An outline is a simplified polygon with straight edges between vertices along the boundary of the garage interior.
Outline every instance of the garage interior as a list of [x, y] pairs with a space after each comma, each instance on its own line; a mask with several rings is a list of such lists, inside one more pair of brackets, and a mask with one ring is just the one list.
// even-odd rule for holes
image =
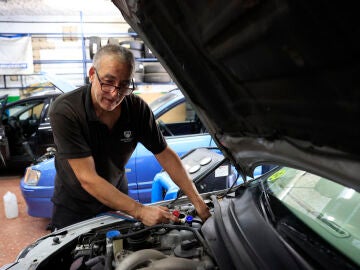
[[[79, 1], [31, 0], [27, 1], [15, 0], [0, 0], [0, 38], [6, 39], [12, 37], [28, 37], [31, 41], [31, 68], [25, 72], [5, 72], [0, 69], [0, 96], [8, 93], [8, 101], [15, 101], [36, 92], [46, 89], [40, 74], [46, 73], [54, 75], [77, 86], [81, 86], [87, 82], [87, 74], [92, 62], [92, 55], [98, 47], [111, 42], [124, 42], [135, 41], [142, 43], [122, 17], [110, 0], [83, 0]], [[17, 218], [7, 219], [5, 215], [3, 198], [0, 204], [1, 239], [0, 244], [0, 266], [12, 262], [24, 247], [40, 237], [50, 232], [46, 230], [49, 219], [31, 217], [27, 214], [26, 205], [19, 188], [20, 178], [24, 176], [22, 172], [6, 172], [2, 171], [0, 177], [0, 194], [2, 198], [9, 190], [16, 195], [19, 212]], [[158, 64], [156, 58], [146, 46], [142, 45], [141, 54], [136, 56], [138, 78], [136, 94], [140, 95], [149, 102], [177, 86], [167, 74], [158, 81], [153, 81], [150, 75], [150, 81], [146, 81], [146, 69]], [[184, 106], [174, 116], [176, 121], [186, 116], [186, 110]], [[158, 68], [158, 72], [167, 73], [162, 69]], [[0, 45], [0, 49], [5, 45]]]

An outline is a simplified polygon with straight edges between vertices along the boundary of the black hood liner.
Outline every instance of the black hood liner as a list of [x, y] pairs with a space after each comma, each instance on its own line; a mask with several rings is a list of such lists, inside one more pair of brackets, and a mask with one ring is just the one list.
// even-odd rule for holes
[[[245, 138], [270, 142], [287, 142], [298, 147], [303, 151], [325, 159], [328, 153], [335, 153], [339, 158], [358, 162], [360, 158], [360, 125], [356, 123], [360, 120], [360, 44], [357, 38], [360, 34], [357, 6], [355, 1], [339, 2], [301, 0], [296, 1], [137, 1], [112, 1], [120, 8], [125, 19], [151, 48], [156, 56], [166, 68], [188, 99], [192, 102], [201, 118], [220, 146], [232, 157], [236, 156], [225, 138]], [[351, 174], [360, 173], [355, 170]]]

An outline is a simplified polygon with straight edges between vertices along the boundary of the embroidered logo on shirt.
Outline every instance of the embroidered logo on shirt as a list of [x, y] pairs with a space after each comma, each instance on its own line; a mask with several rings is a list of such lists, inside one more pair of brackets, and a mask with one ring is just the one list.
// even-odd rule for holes
[[129, 138], [131, 135], [131, 131], [124, 131], [124, 136], [125, 138]]
[[129, 129], [128, 131], [125, 131], [123, 132], [124, 138], [121, 138], [121, 142], [130, 142], [134, 139], [131, 137], [132, 133]]

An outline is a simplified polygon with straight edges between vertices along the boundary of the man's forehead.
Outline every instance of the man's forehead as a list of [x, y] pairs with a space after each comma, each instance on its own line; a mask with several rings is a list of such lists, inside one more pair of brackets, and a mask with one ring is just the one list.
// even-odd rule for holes
[[115, 62], [109, 63], [103, 62], [98, 70], [99, 71], [101, 72], [101, 77], [108, 79], [115, 80], [119, 80], [117, 79], [124, 80], [128, 80], [130, 76], [131, 70], [131, 69], [128, 64], [122, 63], [113, 63]]

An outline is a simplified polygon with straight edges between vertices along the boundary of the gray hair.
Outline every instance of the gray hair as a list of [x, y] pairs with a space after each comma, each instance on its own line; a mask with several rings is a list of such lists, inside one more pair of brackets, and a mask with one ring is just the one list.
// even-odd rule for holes
[[124, 63], [129, 65], [131, 73], [132, 74], [133, 74], [135, 67], [135, 61], [134, 57], [132, 53], [129, 49], [126, 48], [116, 44], [107, 44], [99, 49], [96, 53], [93, 59], [93, 65], [96, 69], [99, 68], [100, 63], [103, 56], [111, 55], [115, 55], [120, 63]]

